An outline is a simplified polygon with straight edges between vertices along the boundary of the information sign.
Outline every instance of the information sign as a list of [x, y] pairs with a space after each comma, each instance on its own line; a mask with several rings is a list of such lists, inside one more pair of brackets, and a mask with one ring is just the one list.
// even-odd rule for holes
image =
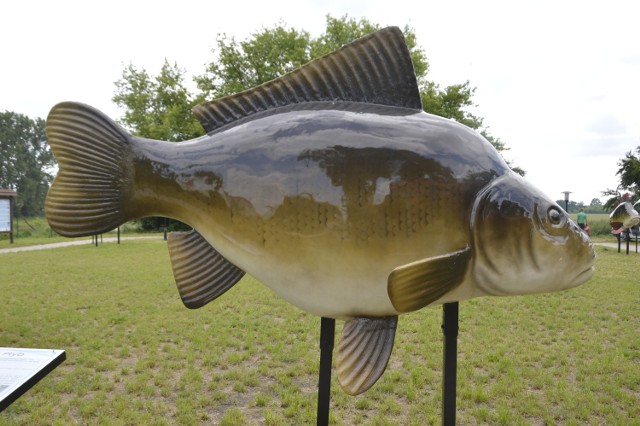
[[2, 411], [49, 373], [59, 365], [66, 359], [66, 354], [64, 350], [42, 349], [28, 349], [0, 347], [0, 411]]
[[9, 199], [0, 199], [0, 232], [11, 232], [11, 217], [10, 206], [11, 204]]

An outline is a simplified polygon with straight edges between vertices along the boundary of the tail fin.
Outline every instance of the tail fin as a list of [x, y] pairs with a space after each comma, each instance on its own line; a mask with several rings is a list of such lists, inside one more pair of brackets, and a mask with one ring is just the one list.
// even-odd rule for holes
[[47, 119], [46, 129], [48, 141], [59, 164], [59, 171], [47, 196], [45, 210], [49, 225], [59, 234], [70, 237], [92, 235], [111, 230], [130, 219], [125, 215], [127, 188], [131, 179], [130, 152], [131, 136], [116, 123], [94, 108], [79, 103], [65, 102], [53, 107]]

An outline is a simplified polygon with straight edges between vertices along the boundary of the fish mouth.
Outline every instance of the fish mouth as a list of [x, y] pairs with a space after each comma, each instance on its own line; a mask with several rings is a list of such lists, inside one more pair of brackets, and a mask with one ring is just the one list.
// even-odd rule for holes
[[595, 266], [593, 263], [592, 265], [574, 277], [569, 287], [572, 288], [580, 285], [587, 281], [594, 275], [595, 271]]
[[580, 236], [583, 242], [587, 242], [588, 249], [590, 256], [588, 263], [583, 271], [577, 274], [572, 281], [570, 287], [574, 287], [578, 286], [582, 284], [588, 280], [594, 275], [595, 271], [595, 266], [597, 257], [596, 253], [594, 249], [593, 243], [586, 233], [580, 230]]

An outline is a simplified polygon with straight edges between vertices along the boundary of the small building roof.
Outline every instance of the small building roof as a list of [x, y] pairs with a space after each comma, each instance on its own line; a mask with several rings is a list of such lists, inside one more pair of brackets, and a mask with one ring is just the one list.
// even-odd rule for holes
[[5, 197], [3, 198], [10, 197], [14, 197], [17, 195], [16, 191], [10, 189], [6, 189], [0, 188], [0, 197]]

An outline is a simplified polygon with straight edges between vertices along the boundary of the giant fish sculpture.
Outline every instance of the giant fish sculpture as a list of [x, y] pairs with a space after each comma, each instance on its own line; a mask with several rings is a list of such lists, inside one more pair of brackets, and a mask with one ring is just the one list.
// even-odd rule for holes
[[398, 28], [386, 28], [361, 39], [277, 79], [241, 93], [199, 105], [193, 111], [207, 132], [205, 136], [176, 144], [132, 136], [99, 111], [82, 104], [68, 102], [55, 105], [47, 119], [47, 137], [59, 164], [59, 171], [46, 200], [46, 213], [53, 230], [70, 238], [108, 231], [127, 221], [147, 216], [166, 216], [192, 225], [194, 232], [172, 234], [169, 240], [170, 257], [180, 295], [187, 308], [198, 308], [221, 295], [249, 273], [292, 304], [312, 314], [346, 320], [336, 357], [338, 379], [346, 393], [359, 394], [373, 385], [385, 369], [392, 350], [398, 315], [434, 305], [488, 295], [505, 296], [557, 291], [577, 286], [593, 276], [595, 256], [589, 239], [552, 200], [512, 172], [492, 146], [476, 132], [453, 121], [423, 112], [414, 70], [403, 35]]
[[636, 208], [640, 207], [640, 199], [634, 206], [628, 201], [624, 201], [616, 206], [610, 215], [610, 226], [615, 230], [630, 228], [640, 225], [640, 214], [636, 210]]

